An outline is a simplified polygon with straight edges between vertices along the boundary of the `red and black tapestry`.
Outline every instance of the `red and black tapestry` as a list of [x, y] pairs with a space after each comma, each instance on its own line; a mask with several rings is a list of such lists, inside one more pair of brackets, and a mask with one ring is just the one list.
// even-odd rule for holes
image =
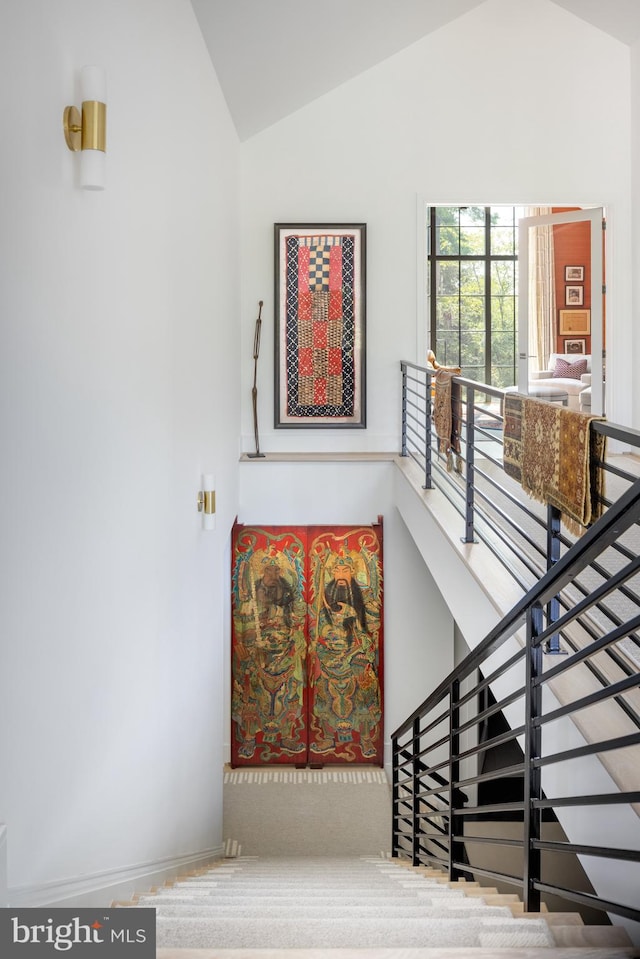
[[276, 263], [275, 293], [276, 313], [276, 406], [275, 427], [365, 427], [364, 381], [365, 377], [365, 224], [329, 225], [275, 224]]
[[232, 548], [232, 765], [368, 763], [383, 765], [383, 693], [382, 522], [371, 526], [353, 527], [234, 527]]

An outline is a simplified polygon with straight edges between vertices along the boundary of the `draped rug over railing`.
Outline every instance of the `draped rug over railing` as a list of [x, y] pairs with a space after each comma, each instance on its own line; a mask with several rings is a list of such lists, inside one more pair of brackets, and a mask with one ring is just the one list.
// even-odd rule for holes
[[504, 405], [504, 471], [520, 483], [529, 496], [541, 502], [557, 507], [562, 512], [562, 521], [570, 532], [581, 535], [586, 527], [601, 515], [604, 474], [597, 464], [604, 460], [606, 437], [591, 429], [591, 421], [603, 419], [547, 402], [531, 398], [517, 393], [505, 394]]

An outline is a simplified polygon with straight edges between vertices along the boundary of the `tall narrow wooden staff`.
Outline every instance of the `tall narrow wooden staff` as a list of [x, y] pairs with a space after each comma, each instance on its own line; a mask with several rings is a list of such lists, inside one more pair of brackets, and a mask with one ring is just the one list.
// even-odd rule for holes
[[254, 375], [252, 391], [252, 400], [254, 427], [255, 441], [256, 449], [255, 453], [247, 454], [251, 458], [261, 458], [265, 455], [259, 451], [259, 441], [257, 407], [257, 367], [260, 348], [260, 341], [262, 320], [261, 315], [263, 305], [263, 301], [259, 300], [259, 312], [255, 326], [253, 354], [254, 364]]

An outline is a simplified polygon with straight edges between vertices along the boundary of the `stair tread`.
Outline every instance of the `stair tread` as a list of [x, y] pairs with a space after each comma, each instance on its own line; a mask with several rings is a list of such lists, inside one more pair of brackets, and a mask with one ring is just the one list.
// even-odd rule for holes
[[209, 869], [158, 889], [155, 895], [140, 896], [127, 905], [157, 908], [157, 959], [248, 959], [259, 948], [259, 959], [281, 959], [284, 950], [288, 959], [317, 959], [330, 953], [332, 959], [362, 959], [364, 950], [368, 959], [411, 959], [441, 959], [445, 948], [447, 958], [501, 959], [625, 959], [637, 955], [623, 927], [583, 925], [579, 913], [524, 912], [519, 896], [469, 882], [451, 881], [440, 871], [419, 869], [373, 856], [341, 861], [333, 868], [330, 861], [238, 859], [232, 868]]
[[627, 930], [619, 926], [607, 925], [584, 925], [580, 926], [572, 925], [559, 925], [550, 927], [556, 945], [569, 947], [594, 946], [602, 947], [607, 946], [632, 946]]

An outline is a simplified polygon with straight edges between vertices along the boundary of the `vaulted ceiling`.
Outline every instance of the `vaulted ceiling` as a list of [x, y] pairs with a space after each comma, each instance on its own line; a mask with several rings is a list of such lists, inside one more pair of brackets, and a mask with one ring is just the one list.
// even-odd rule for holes
[[[320, 4], [307, 0], [191, 0], [240, 139], [244, 140], [379, 62], [480, 5], [487, 0], [375, 0], [323, 0]], [[640, 38], [640, 0], [551, 0], [556, 4], [626, 44], [631, 44]]]

